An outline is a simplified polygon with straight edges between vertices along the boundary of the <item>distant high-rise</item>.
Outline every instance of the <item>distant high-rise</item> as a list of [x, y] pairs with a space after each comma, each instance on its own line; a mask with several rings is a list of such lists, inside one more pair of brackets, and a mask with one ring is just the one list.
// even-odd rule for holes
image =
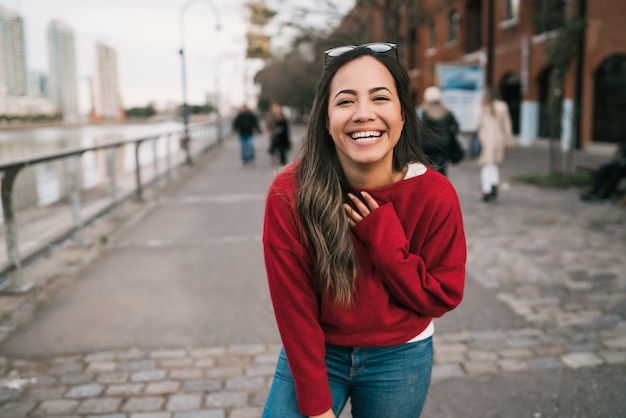
[[0, 94], [9, 95], [26, 95], [28, 92], [28, 76], [26, 62], [23, 19], [10, 6], [0, 5]]
[[50, 98], [55, 107], [57, 113], [63, 114], [65, 120], [72, 120], [77, 118], [79, 112], [78, 103], [78, 87], [76, 71], [76, 64], [74, 40], [74, 35], [72, 29], [61, 20], [55, 19], [50, 22], [47, 31], [49, 62], [49, 84], [48, 86]]
[[105, 120], [116, 120], [120, 118], [122, 114], [118, 79], [117, 62], [117, 55], [114, 49], [102, 43], [95, 43], [95, 70], [93, 84], [95, 115]]

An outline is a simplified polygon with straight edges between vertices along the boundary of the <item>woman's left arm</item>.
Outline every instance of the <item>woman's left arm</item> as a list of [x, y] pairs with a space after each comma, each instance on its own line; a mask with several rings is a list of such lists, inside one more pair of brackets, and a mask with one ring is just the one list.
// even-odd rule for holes
[[393, 297], [404, 306], [424, 316], [439, 317], [456, 307], [462, 301], [465, 275], [466, 247], [464, 230], [459, 202], [455, 192], [450, 186], [448, 193], [443, 189], [433, 201], [435, 207], [416, 215], [428, 220], [426, 227], [415, 232], [425, 235], [420, 239], [422, 243], [417, 254], [411, 251], [409, 240], [392, 203], [387, 203], [379, 207], [375, 200], [367, 193], [362, 194], [363, 202], [354, 202], [354, 208], [350, 210], [346, 207], [355, 233], [366, 246], [373, 264]]

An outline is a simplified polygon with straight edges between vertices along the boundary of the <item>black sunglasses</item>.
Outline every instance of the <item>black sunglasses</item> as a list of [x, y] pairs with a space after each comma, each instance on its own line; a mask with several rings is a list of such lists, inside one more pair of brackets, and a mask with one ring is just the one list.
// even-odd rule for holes
[[367, 43], [360, 45], [349, 45], [336, 47], [329, 49], [324, 52], [324, 66], [326, 67], [329, 61], [333, 58], [341, 55], [351, 50], [361, 47], [363, 47], [377, 53], [386, 53], [390, 51], [394, 51], [396, 60], [399, 60], [397, 45], [393, 43]]

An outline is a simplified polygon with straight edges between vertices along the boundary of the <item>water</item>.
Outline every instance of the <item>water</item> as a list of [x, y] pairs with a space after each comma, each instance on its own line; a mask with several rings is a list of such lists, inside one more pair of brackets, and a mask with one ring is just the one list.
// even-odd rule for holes
[[[103, 144], [155, 136], [182, 130], [182, 123], [174, 121], [164, 121], [155, 123], [140, 123], [42, 127], [18, 129], [8, 129], [0, 131], [0, 163], [5, 163], [27, 157], [47, 154], [65, 149], [85, 148]], [[84, 153], [78, 161], [58, 160], [28, 166], [20, 171], [14, 186], [14, 208], [17, 212], [32, 208], [49, 206], [57, 202], [67, 195], [68, 173], [77, 170], [81, 189], [86, 190], [103, 183], [107, 178], [106, 151]], [[122, 176], [133, 171], [135, 166], [134, 146], [124, 146], [117, 150], [115, 156], [115, 166]], [[178, 138], [173, 138], [169, 141], [158, 140], [157, 152], [160, 157], [165, 156], [167, 147], [172, 151], [178, 150]], [[153, 150], [149, 143], [143, 143], [140, 149], [140, 159], [142, 165], [151, 162]], [[0, 224], [3, 217], [0, 210]]]
[[156, 123], [142, 123], [85, 125], [65, 127], [61, 126], [0, 130], [0, 162], [7, 162], [15, 159], [57, 151], [65, 148], [86, 147], [124, 140], [135, 139], [181, 129], [182, 123], [174, 121], [165, 121]]

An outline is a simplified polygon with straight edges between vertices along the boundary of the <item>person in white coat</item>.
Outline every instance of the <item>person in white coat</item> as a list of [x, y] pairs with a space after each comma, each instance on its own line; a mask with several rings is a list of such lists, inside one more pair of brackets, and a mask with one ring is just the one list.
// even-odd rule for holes
[[508, 107], [506, 103], [496, 98], [492, 89], [486, 88], [483, 95], [483, 99], [478, 112], [478, 135], [481, 145], [481, 152], [477, 159], [477, 163], [481, 166], [480, 175], [481, 187], [483, 194], [483, 201], [488, 202], [495, 200], [498, 194], [498, 189], [500, 178], [498, 164], [503, 162], [506, 149], [511, 148], [514, 144], [512, 136], [512, 127], [510, 115]]

